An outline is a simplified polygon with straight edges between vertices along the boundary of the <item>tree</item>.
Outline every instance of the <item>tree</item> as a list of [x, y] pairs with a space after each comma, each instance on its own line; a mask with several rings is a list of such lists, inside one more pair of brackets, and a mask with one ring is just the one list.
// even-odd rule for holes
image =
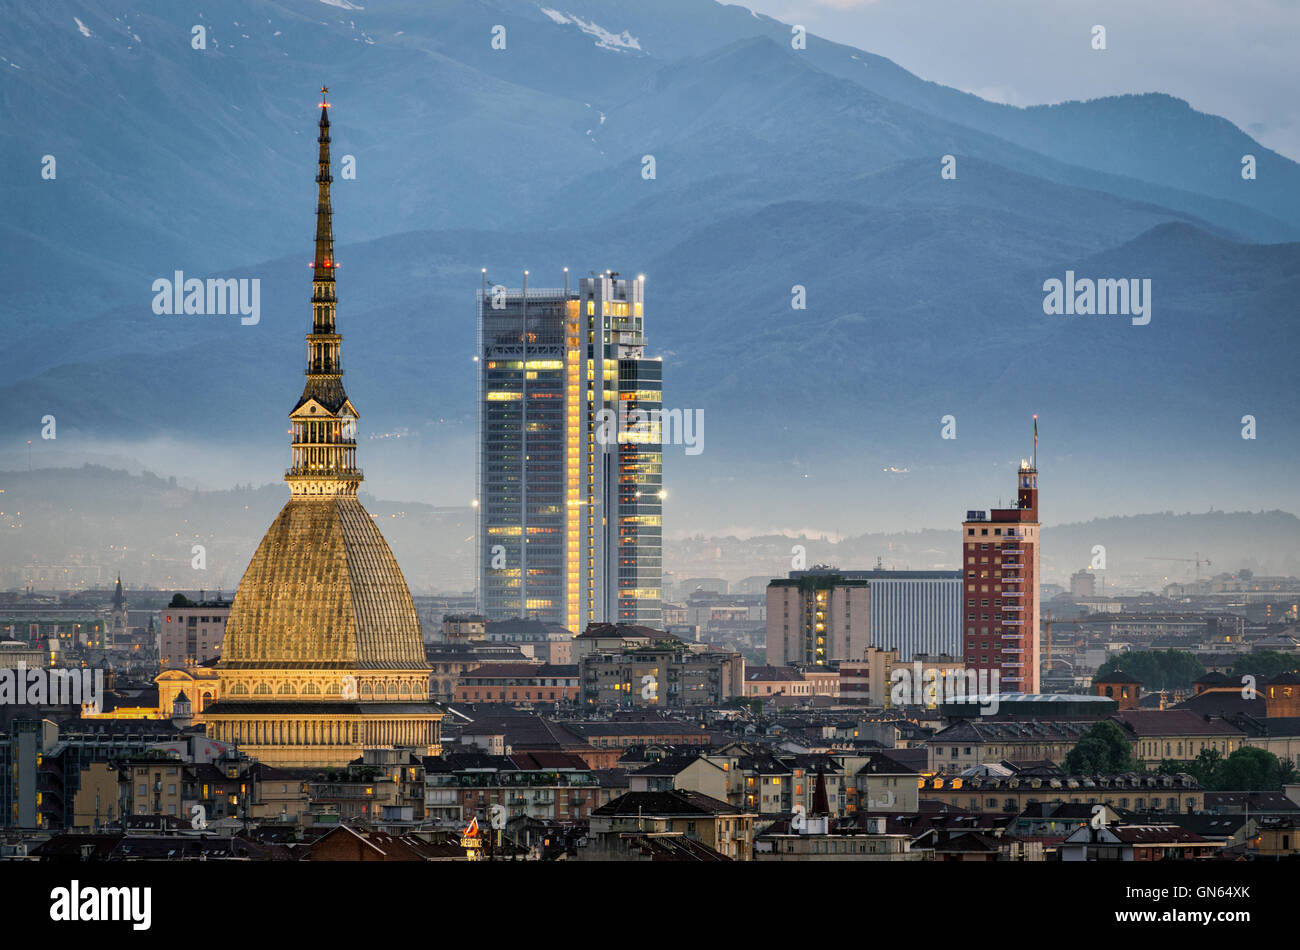
[[1145, 690], [1178, 689], [1188, 689], [1193, 682], [1205, 673], [1205, 668], [1191, 652], [1172, 650], [1161, 651], [1137, 651], [1117, 655], [1107, 660], [1097, 671], [1098, 677], [1119, 670], [1140, 680]]
[[1243, 746], [1229, 755], [1215, 774], [1214, 789], [1224, 791], [1280, 791], [1287, 774], [1294, 771], [1288, 762], [1285, 772], [1276, 755], [1265, 750], [1249, 746]]
[[1204, 789], [1214, 790], [1219, 787], [1216, 782], [1223, 763], [1223, 755], [1217, 749], [1204, 748], [1191, 764], [1184, 764], [1184, 771], [1191, 775]]
[[1284, 672], [1297, 670], [1296, 658], [1292, 655], [1274, 651], [1259, 651], [1243, 657], [1235, 662], [1232, 669], [1233, 677], [1254, 676], [1258, 680], [1272, 677]]
[[1067, 773], [1080, 775], [1111, 774], [1133, 771], [1135, 767], [1131, 755], [1131, 746], [1118, 725], [1110, 720], [1103, 720], [1090, 727], [1066, 756], [1063, 767]]

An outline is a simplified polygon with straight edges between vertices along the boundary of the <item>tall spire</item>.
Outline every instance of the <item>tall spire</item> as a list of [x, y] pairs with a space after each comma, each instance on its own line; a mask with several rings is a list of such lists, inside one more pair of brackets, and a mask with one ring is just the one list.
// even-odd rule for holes
[[317, 219], [316, 223], [314, 267], [314, 330], [318, 333], [332, 333], [334, 329], [334, 263], [332, 221], [330, 155], [330, 124], [328, 115], [327, 86], [321, 86], [322, 97], [318, 139], [319, 147], [317, 180], [318, 188]]
[[286, 474], [293, 495], [355, 495], [363, 473], [355, 466], [355, 424], [357, 413], [344, 391], [340, 358], [341, 337], [336, 331], [335, 262], [333, 244], [330, 157], [330, 127], [326, 86], [322, 86], [319, 123], [315, 249], [313, 261], [312, 330], [306, 337], [308, 352], [304, 392], [291, 413], [293, 464]]

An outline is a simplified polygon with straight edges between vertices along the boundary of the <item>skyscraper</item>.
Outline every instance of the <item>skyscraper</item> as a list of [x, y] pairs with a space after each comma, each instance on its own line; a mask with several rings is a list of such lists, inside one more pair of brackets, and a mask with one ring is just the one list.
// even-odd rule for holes
[[1018, 472], [1017, 502], [1014, 508], [968, 511], [963, 530], [964, 606], [964, 659], [967, 670], [998, 670], [1000, 687], [1007, 692], [1037, 693], [1040, 687], [1039, 650], [1039, 539], [1038, 488], [1036, 462], [1037, 423], [1035, 418], [1035, 452], [1031, 460], [1022, 460]]
[[526, 617], [559, 623], [576, 633], [592, 622], [625, 622], [661, 626], [662, 514], [661, 429], [662, 363], [644, 355], [644, 278], [626, 279], [613, 272], [580, 279], [576, 292], [569, 289], [567, 271], [564, 288], [529, 289], [527, 271], [521, 289], [484, 283], [477, 297], [480, 435], [478, 469], [480, 609], [492, 620]]
[[293, 463], [285, 474], [292, 495], [260, 543], [240, 583], [229, 614], [219, 672], [221, 697], [206, 713], [209, 734], [269, 764], [290, 767], [334, 767], [346, 765], [367, 748], [411, 748], [421, 755], [440, 754], [441, 713], [428, 702], [429, 675], [418, 618], [404, 576], [383, 537], [356, 497], [363, 474], [356, 466], [355, 409], [344, 390], [339, 355], [341, 339], [335, 328], [335, 265], [333, 249], [328, 104], [322, 101], [319, 124], [318, 195], [312, 304], [305, 389], [290, 414]]

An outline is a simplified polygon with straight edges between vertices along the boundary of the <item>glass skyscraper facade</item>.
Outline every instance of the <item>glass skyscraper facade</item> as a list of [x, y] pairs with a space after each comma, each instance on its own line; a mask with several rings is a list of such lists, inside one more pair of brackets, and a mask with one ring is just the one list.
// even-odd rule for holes
[[485, 283], [477, 296], [479, 381], [478, 558], [480, 608], [489, 619], [531, 618], [559, 623], [578, 633], [594, 620], [661, 626], [662, 502], [661, 437], [662, 363], [644, 356], [644, 278], [627, 279], [608, 273], [579, 280], [577, 287], [537, 289], [512, 288]]

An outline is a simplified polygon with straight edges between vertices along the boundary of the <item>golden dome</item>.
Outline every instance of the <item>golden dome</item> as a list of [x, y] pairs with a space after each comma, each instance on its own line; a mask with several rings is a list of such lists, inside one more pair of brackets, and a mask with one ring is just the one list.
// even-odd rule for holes
[[221, 664], [222, 668], [383, 669], [427, 669], [418, 615], [399, 565], [373, 520], [354, 496], [295, 496], [284, 506], [259, 545], [239, 585], [227, 622]]

